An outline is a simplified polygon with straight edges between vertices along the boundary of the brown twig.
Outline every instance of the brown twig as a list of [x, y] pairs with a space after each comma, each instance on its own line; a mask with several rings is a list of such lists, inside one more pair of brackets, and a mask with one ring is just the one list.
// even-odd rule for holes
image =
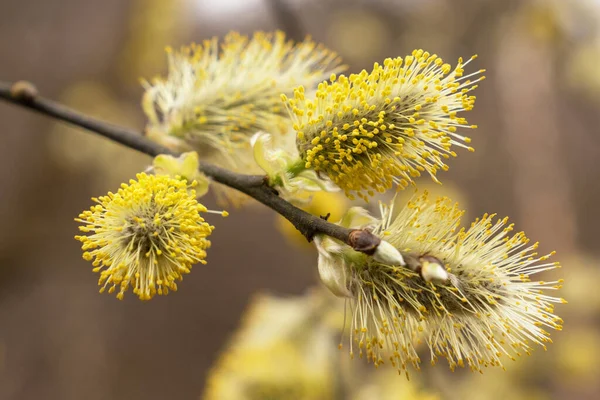
[[298, 42], [304, 40], [307, 34], [296, 12], [292, 8], [286, 0], [267, 0], [267, 3], [279, 29], [283, 30], [288, 38]]
[[[312, 215], [296, 207], [277, 195], [267, 184], [264, 176], [239, 174], [211, 164], [201, 163], [200, 170], [215, 181], [235, 189], [251, 197], [272, 209], [287, 219], [310, 241], [318, 234], [324, 234], [339, 240], [353, 247], [358, 251], [363, 251], [366, 247], [371, 254], [381, 240], [366, 230], [354, 231], [328, 222], [320, 217]], [[126, 128], [108, 123], [83, 114], [56, 102], [39, 96], [36, 87], [29, 82], [21, 81], [14, 84], [0, 83], [0, 98], [17, 105], [86, 129], [128, 147], [152, 156], [163, 154], [177, 155], [179, 154], [148, 139], [140, 133]]]

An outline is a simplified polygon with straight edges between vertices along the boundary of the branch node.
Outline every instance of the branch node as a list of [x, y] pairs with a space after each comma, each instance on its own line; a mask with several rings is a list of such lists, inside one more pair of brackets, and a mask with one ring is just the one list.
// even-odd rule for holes
[[300, 231], [310, 244], [314, 239], [314, 237], [317, 233], [317, 232], [314, 228], [304, 228]]
[[252, 184], [249, 186], [261, 186], [267, 189], [268, 191], [277, 196], [279, 196], [279, 191], [274, 187], [270, 185], [269, 178], [268, 176], [264, 176], [264, 177], [261, 182], [260, 182], [256, 185], [252, 185]]
[[367, 230], [363, 229], [354, 229], [350, 231], [348, 244], [355, 250], [372, 256], [381, 242], [381, 239], [372, 233]]
[[11, 85], [10, 90], [10, 95], [14, 98], [20, 101], [29, 102], [33, 101], [39, 94], [38, 90], [35, 85], [30, 82], [23, 80], [18, 81]]

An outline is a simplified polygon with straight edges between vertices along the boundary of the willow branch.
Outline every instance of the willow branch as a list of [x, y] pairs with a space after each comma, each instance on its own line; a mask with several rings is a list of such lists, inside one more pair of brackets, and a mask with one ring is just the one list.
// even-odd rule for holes
[[[324, 219], [300, 209], [277, 195], [276, 191], [267, 185], [266, 176], [241, 174], [207, 163], [201, 163], [200, 170], [206, 175], [217, 182], [237, 190], [251, 197], [277, 212], [288, 220], [310, 241], [318, 234], [324, 234], [344, 242], [356, 250], [369, 254], [373, 253], [379, 244], [380, 238], [365, 230], [352, 230], [328, 222]], [[35, 86], [28, 82], [20, 81], [13, 84], [0, 82], [0, 98], [14, 104], [85, 129], [133, 149], [154, 157], [160, 154], [167, 154], [176, 156], [180, 153], [175, 152], [148, 139], [139, 132], [99, 120], [81, 113], [54, 101], [40, 96]]]

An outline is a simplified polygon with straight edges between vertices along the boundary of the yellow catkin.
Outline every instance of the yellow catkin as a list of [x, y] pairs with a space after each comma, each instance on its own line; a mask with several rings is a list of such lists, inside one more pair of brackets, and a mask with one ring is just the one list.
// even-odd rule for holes
[[209, 211], [196, 200], [195, 181], [190, 185], [184, 180], [173, 179], [165, 175], [158, 176], [142, 173], [137, 175], [137, 180], [130, 180], [128, 184], [122, 184], [118, 192], [92, 199], [97, 203], [74, 219], [82, 225], [78, 229], [85, 234], [74, 238], [82, 243], [83, 259], [92, 262], [94, 272], [100, 272], [99, 284], [101, 292], [107, 291], [111, 293], [118, 290], [117, 297], [121, 300], [130, 286], [140, 299], [149, 301], [155, 294], [164, 295], [177, 289], [176, 281], [182, 280], [182, 275], [190, 272], [193, 264], [200, 263], [205, 264], [206, 249], [210, 247], [210, 242], [207, 238], [215, 228], [205, 222], [200, 213]]
[[[258, 32], [251, 37], [232, 32], [220, 41], [216, 38], [174, 50], [168, 47], [168, 75], [143, 82], [145, 90], [142, 105], [148, 119], [146, 133], [149, 138], [177, 151], [196, 151], [202, 160], [239, 172], [257, 174], [262, 172], [253, 160], [250, 139], [256, 132], [263, 131], [273, 135], [278, 147], [291, 147], [294, 141], [290, 120], [279, 98], [282, 93], [291, 95], [295, 86], [302, 84], [312, 88], [332, 73], [344, 70], [338, 55], [308, 38], [298, 43], [287, 39], [282, 31], [272, 33]], [[217, 184], [213, 186], [219, 201], [240, 205], [246, 198], [243, 194]]]
[[395, 184], [400, 188], [404, 188], [423, 172], [427, 172], [437, 182], [436, 174], [439, 169], [446, 170], [445, 159], [457, 155], [450, 147], [454, 145], [473, 150], [468, 144], [471, 140], [456, 133], [458, 128], [476, 128], [458, 113], [473, 109], [475, 97], [469, 94], [483, 78], [481, 70], [463, 76], [464, 68], [475, 56], [465, 62], [460, 58], [454, 70], [436, 55], [416, 49], [411, 56], [385, 59], [382, 65], [375, 63], [372, 72], [363, 71], [348, 77], [332, 75], [329, 82], [319, 84], [317, 93], [308, 97], [303, 86], [295, 89], [293, 98], [283, 97], [297, 132], [297, 145], [307, 167], [324, 173], [352, 198], [355, 193], [364, 200], [378, 192], [384, 192]]
[[302, 83], [311, 88], [335, 71], [341, 71], [339, 56], [309, 38], [298, 43], [286, 39], [284, 32], [273, 33], [257, 32], [251, 38], [234, 32], [227, 35], [220, 44], [216, 38], [176, 50], [168, 49], [169, 71], [167, 77], [142, 82], [146, 90], [143, 100], [143, 107], [148, 119], [147, 132], [150, 138], [180, 150], [197, 150], [202, 159], [235, 169], [246, 169], [251, 156], [249, 140], [257, 132], [262, 131], [272, 134], [286, 134], [291, 128], [291, 123], [279, 97], [283, 93], [291, 94], [294, 87]]
[[[430, 202], [426, 194], [414, 198], [393, 218], [391, 208], [382, 207], [382, 220], [370, 225], [373, 232], [403, 252], [407, 267], [382, 264], [360, 252], [345, 257], [350, 309], [350, 353], [366, 357], [376, 365], [388, 363], [408, 375], [407, 367], [412, 364], [417, 370], [421, 361], [416, 348], [417, 343], [426, 343], [430, 350], [430, 361], [434, 364], [439, 357], [446, 357], [451, 368], [468, 366], [477, 372], [488, 366], [503, 366], [503, 361], [531, 352], [535, 343], [542, 346], [551, 341], [548, 329], [562, 330], [562, 320], [554, 314], [554, 304], [566, 302], [545, 292], [560, 289], [563, 280], [548, 282], [536, 280], [533, 275], [560, 267], [558, 263], [546, 261], [553, 253], [541, 256], [536, 251], [538, 244], [532, 244], [522, 231], [511, 236], [512, 227], [507, 218], [499, 219], [487, 214], [473, 222], [468, 229], [458, 229], [463, 211], [445, 197]], [[438, 283], [426, 282], [420, 275], [418, 266], [435, 260], [449, 272], [449, 280]]]

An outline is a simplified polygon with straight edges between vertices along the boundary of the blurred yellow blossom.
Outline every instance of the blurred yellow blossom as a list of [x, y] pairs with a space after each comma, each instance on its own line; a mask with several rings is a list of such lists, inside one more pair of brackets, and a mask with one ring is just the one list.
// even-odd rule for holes
[[298, 400], [326, 400], [335, 398], [334, 370], [335, 348], [332, 341], [333, 330], [326, 324], [318, 322], [327, 314], [323, 312], [326, 300], [317, 290], [306, 296], [294, 298], [281, 298], [265, 295], [256, 296], [249, 307], [241, 327], [209, 375], [204, 396], [205, 400], [261, 400], [265, 399]]
[[600, 292], [596, 287], [596, 282], [600, 281], [600, 268], [598, 268], [600, 260], [596, 257], [584, 254], [579, 254], [568, 257], [564, 260], [563, 264], [569, 267], [564, 269], [565, 283], [563, 290], [564, 295], [572, 305], [568, 311], [568, 315], [573, 319], [586, 320], [600, 313]]
[[567, 383], [578, 386], [587, 386], [597, 383], [598, 376], [600, 376], [600, 336], [598, 333], [598, 329], [592, 326], [571, 327], [561, 335], [560, 340], [556, 341], [557, 353], [553, 358], [560, 361], [555, 364], [553, 368], [557, 369], [556, 374]]
[[185, 10], [187, 0], [131, 0], [130, 5], [130, 12], [129, 29], [121, 50], [118, 66], [121, 79], [126, 85], [142, 76], [146, 76], [153, 73], [158, 66], [166, 65], [161, 49], [170, 43], [179, 42], [186, 36], [191, 27], [180, 19]]
[[413, 381], [408, 381], [398, 378], [397, 372], [392, 370], [385, 370], [370, 374], [369, 378], [363, 382], [355, 389], [356, 393], [351, 394], [351, 400], [441, 400], [443, 399], [430, 388], [425, 388]]
[[[483, 376], [479, 375], [464, 376], [461, 382], [454, 379], [447, 379], [442, 383], [447, 385], [457, 399], [514, 400], [549, 400], [555, 398], [551, 396], [548, 390], [544, 390], [543, 386], [528, 385], [522, 382], [522, 377], [499, 370], [488, 370]], [[523, 374], [528, 374], [524, 370]]]

